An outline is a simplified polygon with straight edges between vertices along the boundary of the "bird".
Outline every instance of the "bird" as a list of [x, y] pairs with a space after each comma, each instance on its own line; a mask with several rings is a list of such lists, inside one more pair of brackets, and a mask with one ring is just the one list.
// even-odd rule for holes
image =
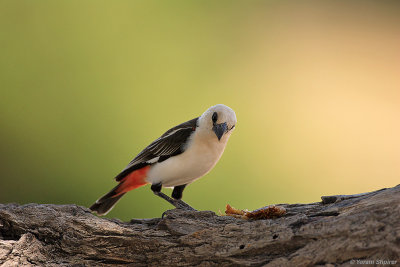
[[[119, 199], [129, 191], [138, 188], [147, 184], [151, 184], [151, 189], [153, 193], [167, 201], [178, 209], [196, 210], [182, 200], [183, 192], [186, 186], [210, 172], [222, 156], [228, 141], [236, 125], [237, 121], [235, 112], [228, 106], [222, 104], [218, 104], [209, 108], [200, 116], [180, 124], [168, 130], [139, 153], [115, 178], [118, 183], [112, 190], [97, 200], [90, 208], [92, 212], [96, 213], [100, 216], [105, 215], [112, 209]], [[174, 188], [170, 197], [161, 192], [162, 187]]]

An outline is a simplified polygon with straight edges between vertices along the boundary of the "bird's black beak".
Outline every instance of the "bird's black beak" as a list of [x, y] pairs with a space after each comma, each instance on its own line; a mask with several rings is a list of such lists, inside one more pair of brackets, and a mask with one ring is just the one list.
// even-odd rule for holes
[[214, 132], [218, 138], [218, 140], [220, 140], [225, 132], [227, 131], [227, 127], [228, 128], [226, 123], [222, 123], [220, 124], [214, 124], [213, 128], [212, 128]]

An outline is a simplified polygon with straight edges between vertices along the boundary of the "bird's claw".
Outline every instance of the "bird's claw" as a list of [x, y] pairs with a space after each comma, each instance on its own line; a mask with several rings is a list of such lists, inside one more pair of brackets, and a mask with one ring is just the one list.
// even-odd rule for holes
[[173, 204], [176, 208], [186, 210], [192, 211], [196, 211], [195, 209], [186, 203], [181, 200], [174, 200], [174, 204]]

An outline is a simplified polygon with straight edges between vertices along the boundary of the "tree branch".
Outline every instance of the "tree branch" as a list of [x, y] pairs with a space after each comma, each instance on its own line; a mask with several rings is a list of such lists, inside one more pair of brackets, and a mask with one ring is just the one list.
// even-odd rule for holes
[[171, 210], [166, 212], [164, 218], [146, 219], [135, 219], [130, 222], [124, 222], [96, 217], [86, 208], [74, 205], [0, 204], [0, 263], [9, 266], [25, 265], [68, 266], [79, 264], [91, 266], [123, 265], [144, 266], [230, 266], [234, 265], [255, 266], [307, 266], [331, 264], [338, 265], [348, 265], [350, 261], [359, 259], [400, 261], [400, 184], [396, 187], [359, 195], [322, 197], [323, 202], [307, 204], [280, 205], [288, 211], [284, 217], [266, 220], [246, 220], [225, 216], [218, 216], [210, 211], [193, 211]]

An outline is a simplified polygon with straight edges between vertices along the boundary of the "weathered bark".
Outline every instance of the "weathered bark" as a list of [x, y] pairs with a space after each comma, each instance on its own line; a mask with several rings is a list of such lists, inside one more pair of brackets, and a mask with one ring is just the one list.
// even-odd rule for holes
[[0, 205], [0, 262], [6, 266], [35, 265], [58, 266], [91, 265], [173, 266], [233, 266], [237, 265], [250, 266], [280, 266], [349, 265], [352, 260], [362, 259], [400, 261], [400, 185], [393, 188], [380, 190], [366, 194], [351, 196], [324, 197], [322, 202], [307, 204], [281, 205], [287, 209], [287, 214], [283, 217], [276, 219], [252, 221], [217, 215], [209, 211], [200, 212], [176, 210], [167, 211], [163, 219], [159, 218], [126, 222], [101, 218], [92, 215], [88, 209], [74, 205], [40, 205], [36, 204], [20, 205], [14, 204]]

